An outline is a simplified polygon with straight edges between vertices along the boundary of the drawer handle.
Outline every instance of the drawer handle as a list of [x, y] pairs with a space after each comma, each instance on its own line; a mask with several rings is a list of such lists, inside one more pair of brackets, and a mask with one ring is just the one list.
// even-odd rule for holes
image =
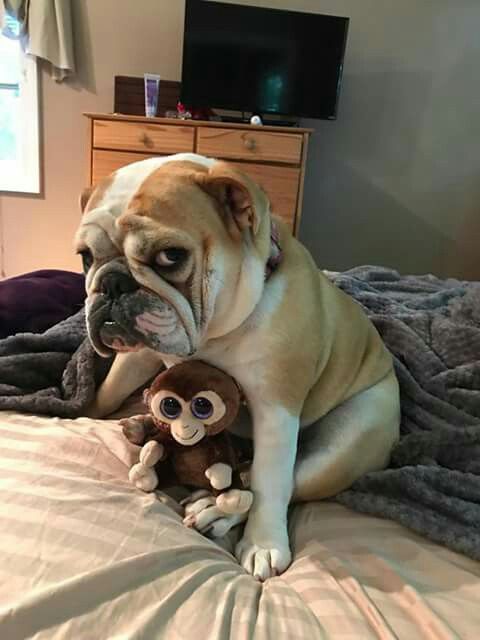
[[256, 147], [256, 143], [255, 139], [246, 137], [244, 140], [244, 145], [246, 148], [247, 149], [251, 151], [254, 151]]
[[153, 146], [153, 142], [145, 132], [140, 136], [140, 142], [146, 147], [151, 147]]

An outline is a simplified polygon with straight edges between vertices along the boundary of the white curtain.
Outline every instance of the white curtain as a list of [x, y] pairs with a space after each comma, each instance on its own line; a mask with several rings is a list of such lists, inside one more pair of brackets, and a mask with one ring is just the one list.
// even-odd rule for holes
[[16, 37], [21, 40], [24, 50], [35, 57], [45, 60], [50, 63], [52, 76], [59, 82], [73, 73], [75, 69], [73, 43], [72, 17], [70, 0], [3, 0], [5, 14], [13, 17], [20, 23], [20, 32], [16, 35], [12, 33], [4, 18], [3, 23], [3, 33], [9, 37]]

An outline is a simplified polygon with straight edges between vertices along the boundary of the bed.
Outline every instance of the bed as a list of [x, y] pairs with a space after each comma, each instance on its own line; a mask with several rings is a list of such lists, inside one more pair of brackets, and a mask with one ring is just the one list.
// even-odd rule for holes
[[228, 550], [182, 526], [180, 516], [155, 494], [144, 494], [131, 487], [126, 474], [138, 450], [125, 441], [115, 420], [66, 419], [46, 418], [4, 412], [0, 414], [0, 488], [1, 492], [0, 583], [0, 638], [7, 640], [113, 639], [194, 638], [216, 639], [327, 638], [477, 639], [480, 627], [480, 563], [438, 546], [390, 521], [357, 514], [335, 503], [314, 503], [293, 507], [289, 523], [295, 561], [284, 575], [260, 584], [242, 570]]
[[[393, 454], [391, 468], [365, 478], [332, 501], [292, 506], [289, 521], [294, 560], [286, 573], [261, 584], [243, 571], [231, 554], [238, 529], [218, 544], [183, 526], [177, 503], [161, 492], [145, 494], [129, 485], [128, 470], [138, 457], [139, 449], [125, 440], [116, 419], [92, 420], [82, 416], [95, 391], [96, 358], [87, 340], [81, 306], [84, 294], [75, 293], [68, 308], [55, 310], [57, 320], [75, 314], [43, 333], [13, 336], [0, 343], [0, 640], [139, 640], [200, 638], [204, 640], [284, 639], [479, 639], [480, 627], [480, 284], [403, 277], [387, 269], [361, 268], [331, 276], [338, 285], [364, 306], [393, 354], [402, 392], [402, 440]], [[121, 415], [132, 415], [139, 410], [133, 397]], [[18, 313], [8, 314], [15, 324]], [[40, 317], [36, 311], [25, 319]]]

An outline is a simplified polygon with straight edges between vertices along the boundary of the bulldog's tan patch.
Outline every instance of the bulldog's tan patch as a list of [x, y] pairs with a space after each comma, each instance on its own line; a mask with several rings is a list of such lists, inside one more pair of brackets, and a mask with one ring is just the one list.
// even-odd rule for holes
[[[254, 236], [258, 233], [262, 217], [261, 212], [268, 210], [268, 199], [262, 190], [246, 176], [224, 162], [217, 162], [210, 168], [192, 161], [171, 161], [164, 164], [150, 174], [144, 181], [132, 199], [128, 210], [119, 220], [118, 224], [125, 229], [131, 229], [138, 225], [138, 216], [159, 219], [168, 226], [172, 223], [181, 228], [184, 221], [189, 225], [195, 224], [195, 218], [205, 228], [205, 217], [215, 212], [235, 241], [241, 241], [243, 231], [251, 229]], [[196, 207], [194, 220], [191, 219], [192, 206]], [[208, 196], [208, 201], [203, 197], [202, 193]]]
[[191, 233], [205, 227], [205, 220], [206, 216], [213, 217], [214, 212], [206, 199], [202, 199], [202, 194], [196, 183], [196, 175], [209, 171], [203, 165], [188, 161], [175, 161], [164, 164], [150, 174], [143, 182], [132, 198], [127, 209], [118, 220], [118, 226], [126, 232], [144, 225], [144, 219], [149, 218], [162, 224], [163, 228], [178, 229], [186, 228]]

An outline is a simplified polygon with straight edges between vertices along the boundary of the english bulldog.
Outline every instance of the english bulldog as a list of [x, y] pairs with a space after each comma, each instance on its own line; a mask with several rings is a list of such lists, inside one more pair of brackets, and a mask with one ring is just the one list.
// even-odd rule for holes
[[[235, 552], [246, 571], [263, 580], [283, 572], [292, 560], [286, 523], [289, 502], [323, 499], [346, 489], [363, 474], [384, 468], [399, 434], [399, 391], [391, 357], [380, 337], [360, 306], [331, 283], [315, 264], [310, 254], [271, 213], [268, 197], [253, 181], [226, 163], [193, 154], [182, 154], [145, 160], [123, 167], [81, 197], [83, 215], [75, 246], [82, 257], [86, 275], [88, 332], [93, 346], [102, 355], [116, 354], [111, 370], [99, 390], [90, 415], [100, 417], [112, 413], [135, 390], [148, 382], [162, 367], [190, 358], [200, 359], [223, 370], [238, 381], [248, 400], [248, 416], [236, 426], [238, 433], [252, 435], [255, 448], [250, 478], [255, 500]], [[209, 512], [218, 519], [213, 508], [203, 511], [203, 527]]]

